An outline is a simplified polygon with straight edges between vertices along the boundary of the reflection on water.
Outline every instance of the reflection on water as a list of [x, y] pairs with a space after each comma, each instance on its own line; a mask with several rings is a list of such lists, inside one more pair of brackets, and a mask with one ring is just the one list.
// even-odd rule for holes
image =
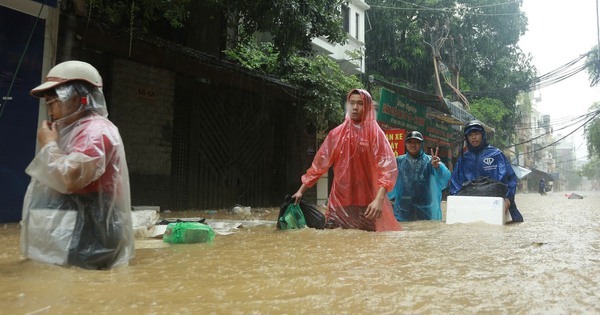
[[599, 313], [600, 249], [600, 194], [587, 192], [583, 200], [570, 200], [558, 193], [542, 196], [535, 194], [517, 195], [517, 201], [526, 223], [496, 227], [482, 223], [448, 225], [442, 222], [414, 222], [403, 224], [404, 232], [377, 233], [349, 230], [304, 230], [276, 231], [275, 224], [243, 228], [231, 235], [217, 236], [212, 244], [167, 245], [158, 240], [142, 240], [137, 243], [136, 257], [128, 267], [110, 271], [93, 271], [39, 264], [22, 258], [18, 245], [18, 224], [0, 225], [0, 287], [0, 314], [67, 314], [90, 313], [145, 314], [217, 313], [222, 314], [373, 313], [377, 314], [428, 313]]

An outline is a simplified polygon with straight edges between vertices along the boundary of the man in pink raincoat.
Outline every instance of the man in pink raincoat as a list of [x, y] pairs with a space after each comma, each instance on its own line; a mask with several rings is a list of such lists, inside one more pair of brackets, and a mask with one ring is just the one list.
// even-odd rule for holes
[[327, 221], [326, 228], [360, 229], [370, 231], [397, 231], [402, 229], [394, 216], [390, 202], [386, 197], [386, 193], [392, 190], [395, 184], [398, 173], [394, 154], [384, 133], [375, 120], [375, 112], [371, 95], [366, 90], [354, 89], [347, 95], [345, 121], [330, 131], [316, 155], [311, 166], [301, 178], [302, 185], [292, 197], [297, 202], [301, 199], [304, 192], [315, 184], [319, 178], [333, 165], [334, 177], [332, 188], [329, 196], [326, 214]]

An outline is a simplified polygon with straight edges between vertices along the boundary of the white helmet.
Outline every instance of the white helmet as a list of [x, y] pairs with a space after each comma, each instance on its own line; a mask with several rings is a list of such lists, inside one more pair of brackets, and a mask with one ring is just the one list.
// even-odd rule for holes
[[88, 63], [80, 61], [66, 61], [54, 66], [47, 74], [45, 82], [30, 91], [31, 95], [39, 98], [43, 97], [47, 90], [52, 89], [61, 84], [72, 81], [81, 80], [100, 88], [103, 86], [102, 78], [96, 68]]

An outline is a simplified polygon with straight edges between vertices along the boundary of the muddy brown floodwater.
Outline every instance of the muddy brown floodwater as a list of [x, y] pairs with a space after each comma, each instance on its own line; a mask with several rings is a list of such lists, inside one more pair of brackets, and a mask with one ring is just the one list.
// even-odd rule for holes
[[563, 193], [537, 194], [518, 194], [516, 200], [525, 219], [525, 223], [496, 226], [482, 223], [454, 224], [427, 221], [404, 223], [402, 232], [375, 233], [352, 230], [318, 230], [310, 229], [279, 231], [274, 228], [277, 209], [260, 209], [247, 217], [224, 214], [208, 215], [204, 212], [170, 213], [184, 217], [205, 216], [210, 224], [224, 219], [242, 222], [243, 226], [230, 235], [217, 235], [212, 243], [171, 245], [152, 239], [137, 240], [136, 256], [127, 267], [106, 271], [93, 271], [47, 265], [24, 259], [19, 250], [19, 224], [0, 224], [0, 313], [5, 314], [363, 314], [462, 314], [473, 313], [506, 314], [600, 314], [600, 194], [596, 192], [579, 192], [585, 199], [569, 201]]

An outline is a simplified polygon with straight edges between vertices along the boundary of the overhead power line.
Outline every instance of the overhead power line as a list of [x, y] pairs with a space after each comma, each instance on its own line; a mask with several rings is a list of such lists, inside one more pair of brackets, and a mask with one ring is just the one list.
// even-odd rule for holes
[[[510, 147], [516, 146], [529, 143], [534, 141], [542, 137], [547, 135], [547, 133], [543, 133], [535, 137], [519, 143], [512, 144]], [[553, 132], [565, 129], [573, 126], [573, 124], [569, 125], [562, 126], [562, 127], [557, 129], [553, 129]], [[596, 115], [598, 114], [597, 112]], [[579, 120], [578, 122], [580, 122]]]
[[543, 122], [544, 124], [540, 121], [536, 123], [521, 123], [514, 128], [519, 131], [544, 128], [542, 129], [551, 129], [555, 131], [563, 129], [566, 127], [570, 127], [575, 124], [595, 114], [598, 111], [596, 110], [587, 113], [575, 116], [570, 116], [557, 119], [553, 120], [548, 123]]
[[399, 0], [397, 1], [401, 3], [408, 6], [390, 6], [374, 5], [370, 5], [371, 8], [392, 10], [409, 11], [434, 11], [446, 13], [460, 14], [465, 15], [488, 16], [496, 16], [519, 15], [523, 13], [519, 11], [515, 12], [497, 13], [477, 12], [474, 10], [479, 9], [485, 9], [494, 7], [498, 7], [511, 4], [519, 3], [521, 1], [510, 1], [502, 3], [484, 5], [476, 6], [468, 6], [442, 7], [440, 8], [424, 6], [406, 1]]
[[[549, 144], [531, 151], [528, 151], [528, 153], [532, 153], [543, 150], [556, 144], [574, 133], [581, 128], [586, 125], [590, 122], [597, 116], [600, 114], [600, 110], [598, 110], [593, 116], [584, 122], [572, 131], [555, 141]], [[506, 147], [507, 148], [513, 147], [520, 144], [514, 144]], [[533, 141], [531, 138], [530, 140], [520, 143], [521, 144], [522, 144]]]
[[482, 96], [492, 94], [500, 94], [504, 92], [525, 91], [532, 91], [552, 85], [565, 80], [588, 68], [589, 64], [588, 62], [578, 65], [579, 62], [593, 53], [592, 49], [561, 66], [547, 73], [537, 77], [527, 83], [520, 85], [515, 85], [495, 90], [479, 91], [465, 91], [464, 94], [475, 96]]

